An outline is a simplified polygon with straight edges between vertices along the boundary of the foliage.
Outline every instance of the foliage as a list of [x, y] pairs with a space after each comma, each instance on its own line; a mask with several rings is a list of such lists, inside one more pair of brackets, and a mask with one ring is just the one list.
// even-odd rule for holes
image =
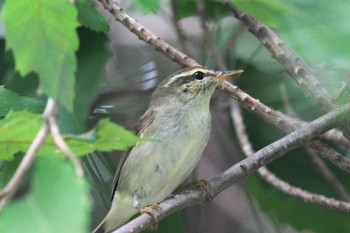
[[[86, 179], [77, 179], [72, 166], [68, 161], [65, 161], [52, 154], [46, 154], [36, 160], [32, 178], [30, 182], [30, 188], [24, 196], [16, 198], [4, 211], [1, 216], [0, 227], [0, 232], [35, 232], [39, 233], [68, 232], [88, 232], [89, 226], [89, 211], [91, 207], [91, 202], [89, 194], [89, 187]], [[20, 219], [20, 225], [18, 222]]]
[[43, 111], [44, 107], [44, 102], [39, 100], [22, 96], [21, 96], [17, 93], [7, 89], [3, 86], [0, 86], [0, 116], [3, 117], [11, 110], [18, 111], [25, 110], [29, 110], [33, 112], [34, 113], [40, 113]]
[[[48, 96], [59, 102], [59, 126], [65, 141], [77, 155], [83, 156], [96, 150], [102, 151], [123, 150], [137, 142], [138, 138], [123, 128], [105, 119], [93, 124], [88, 120], [105, 75], [104, 69], [109, 55], [106, 44], [109, 40], [105, 34], [109, 29], [109, 23], [97, 11], [93, 2], [89, 0], [16, 0], [6, 0], [1, 6], [5, 35], [0, 41], [1, 60], [0, 79], [0, 135], [0, 187], [4, 187], [12, 175], [42, 124], [42, 113]], [[348, 85], [350, 47], [345, 45], [350, 33], [348, 25], [350, 5], [342, 1], [251, 0], [229, 0], [236, 6], [276, 30], [286, 44], [311, 66], [321, 83], [339, 103], [347, 103], [349, 99], [349, 89], [341, 93], [342, 86]], [[39, 151], [39, 155], [20, 192], [0, 216], [0, 232], [88, 232], [92, 200], [88, 193], [90, 185], [86, 179], [76, 179], [71, 165], [55, 145], [50, 135]], [[285, 89], [289, 103], [297, 115], [301, 115], [304, 120], [310, 120], [321, 114], [321, 110], [307, 97], [263, 47], [248, 31], [240, 32], [240, 25], [221, 1], [205, 0], [206, 19], [211, 27], [216, 44], [222, 54], [231, 51], [225, 58], [229, 67], [237, 67], [245, 69], [244, 77], [238, 81], [239, 87], [273, 108], [284, 111], [286, 102], [281, 97]], [[347, 232], [350, 227], [346, 215], [326, 208], [309, 204], [282, 194], [266, 184], [254, 175], [246, 180], [244, 185], [263, 211], [282, 224], [287, 223], [299, 231], [307, 229], [316, 232]], [[301, 149], [271, 164], [268, 168], [285, 180], [307, 190], [332, 196], [337, 196], [312, 168], [312, 164]], [[245, 118], [249, 134], [255, 148], [260, 148], [281, 137], [282, 133], [246, 112]], [[152, 0], [137, 0], [129, 3], [129, 9], [144, 14], [164, 14], [163, 9], [170, 6], [170, 1]], [[198, 14], [196, 0], [175, 0], [176, 12], [179, 19], [187, 19]], [[167, 232], [170, 227], [176, 232], [183, 232], [180, 215], [174, 215], [160, 224], [160, 232]], [[200, 38], [200, 43], [196, 40], [190, 41], [200, 52], [203, 65], [215, 67], [215, 60], [201, 43], [207, 38]], [[345, 175], [332, 168], [346, 187], [350, 187]], [[131, 68], [138, 64], [132, 59], [126, 61]], [[230, 40], [235, 37], [235, 44], [230, 47]], [[148, 50], [146, 56], [154, 57]], [[329, 219], [320, 223], [319, 219]], [[25, 213], [30, 209], [31, 215]]]
[[[68, 145], [77, 156], [82, 156], [95, 151], [125, 150], [137, 142], [138, 138], [131, 133], [123, 128], [105, 119], [104, 120], [100, 120], [94, 130], [80, 136], [72, 135], [62, 135]], [[4, 120], [0, 121], [0, 150], [2, 153], [0, 156], [0, 160], [10, 160], [15, 153], [24, 152], [28, 149], [33, 139], [40, 128], [42, 123], [42, 115], [37, 115], [27, 112], [11, 112]], [[52, 137], [50, 137], [45, 141], [38, 154], [63, 154], [63, 152], [57, 149], [57, 148]]]
[[[2, 48], [4, 41], [0, 41], [2, 57], [1, 63], [2, 85], [0, 89], [0, 125], [0, 187], [3, 188], [12, 176], [26, 151], [43, 123], [41, 114], [44, 109], [47, 97], [51, 97], [60, 103], [59, 121], [63, 139], [77, 156], [84, 156], [96, 150], [103, 151], [124, 150], [136, 143], [139, 139], [132, 133], [106, 119], [101, 120], [93, 126], [88, 126], [87, 121], [90, 107], [104, 78], [104, 68], [108, 55], [105, 48], [107, 37], [100, 32], [108, 32], [109, 26], [106, 21], [96, 10], [91, 1], [78, 0], [75, 4], [67, 0], [55, 0], [51, 1], [41, 0], [29, 1], [25, 0], [15, 1], [6, 0], [1, 15], [5, 26], [6, 52]], [[0, 216], [0, 232], [88, 232], [90, 227], [90, 216], [92, 201], [89, 192], [90, 187], [86, 178], [76, 178], [73, 167], [54, 143], [53, 137], [49, 135], [38, 152], [38, 157], [20, 189], [21, 196], [15, 197]], [[79, 21], [83, 26], [78, 29]], [[82, 134], [92, 127], [88, 133]], [[21, 218], [21, 224], [17, 223]]]
[[[3, 11], [3, 17], [6, 27], [6, 48], [12, 50], [16, 63], [16, 70], [23, 76], [33, 72], [38, 73], [40, 80], [40, 89], [47, 95], [56, 99], [71, 112], [73, 108], [74, 92], [74, 87], [75, 83], [74, 74], [76, 70], [76, 59], [74, 54], [78, 47], [78, 37], [76, 31], [78, 24], [77, 19], [77, 9], [69, 1], [57, 0], [50, 1], [38, 0], [33, 1], [27, 0], [21, 1], [6, 1]], [[21, 15], [17, 12], [26, 12]], [[26, 43], [23, 43], [23, 38], [25, 38]], [[62, 90], [65, 90], [65, 94], [62, 94]]]

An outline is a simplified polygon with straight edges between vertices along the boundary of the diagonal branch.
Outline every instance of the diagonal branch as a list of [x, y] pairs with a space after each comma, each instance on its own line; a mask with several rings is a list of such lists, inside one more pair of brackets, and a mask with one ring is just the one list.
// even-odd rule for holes
[[[139, 23], [125, 12], [115, 3], [110, 3], [105, 0], [98, 0], [115, 18], [115, 19], [123, 24], [127, 28], [141, 39], [148, 43], [152, 42], [152, 46], [157, 50], [161, 52], [182, 66], [198, 66], [199, 63], [180, 52], [162, 40], [149, 30]], [[245, 92], [236, 86], [224, 81], [219, 89], [227, 93], [249, 111], [255, 113], [266, 121], [283, 130], [286, 132], [291, 132], [297, 129], [299, 126], [298, 122], [294, 122], [284, 114], [274, 110], [255, 99]], [[310, 143], [310, 146], [325, 158], [329, 160], [334, 164], [344, 170], [350, 173], [350, 159], [341, 155], [341, 154], [328, 146], [324, 145], [321, 141], [317, 140]], [[173, 59], [174, 57], [179, 59]], [[170, 48], [172, 49], [165, 49]]]
[[142, 40], [146, 42], [153, 47], [169, 57], [175, 62], [182, 65], [187, 67], [196, 66], [201, 66], [196, 61], [184, 54], [179, 51], [167, 43], [162, 40], [142, 25], [138, 23], [135, 19], [126, 14], [122, 8], [114, 1], [98, 0], [103, 6], [107, 10], [115, 17], [115, 19], [121, 23], [132, 32], [138, 36]]
[[346, 189], [336, 176], [320, 157], [319, 157], [317, 153], [309, 147], [304, 147], [304, 148], [308, 154], [309, 157], [316, 168], [323, 177], [325, 181], [329, 184], [338, 195], [341, 199], [349, 202], [350, 200], [350, 196], [348, 193]]
[[54, 106], [52, 113], [47, 116], [47, 120], [50, 128], [51, 133], [55, 142], [59, 149], [61, 149], [71, 161], [75, 168], [76, 175], [79, 177], [83, 177], [84, 176], [84, 172], [80, 161], [68, 146], [62, 137], [59, 129], [57, 119], [58, 115], [57, 110], [57, 105], [56, 103], [52, 98], [48, 99], [48, 104], [50, 104]]
[[47, 102], [45, 110], [43, 114], [43, 122], [41, 127], [28, 149], [21, 162], [17, 168], [14, 174], [9, 181], [5, 187], [0, 192], [0, 212], [11, 200], [14, 195], [18, 189], [25, 175], [29, 169], [32, 165], [40, 148], [50, 133], [51, 132], [56, 144], [71, 160], [75, 168], [78, 177], [82, 177], [84, 173], [81, 165], [79, 159], [77, 159], [65, 142], [60, 134], [59, 129], [57, 123], [57, 105], [55, 101], [50, 97]]
[[0, 201], [0, 212], [6, 205], [6, 204], [10, 202], [13, 196], [18, 189], [25, 175], [33, 163], [36, 157], [38, 151], [46, 139], [50, 132], [49, 125], [47, 121], [47, 116], [51, 115], [55, 109], [55, 105], [52, 103], [47, 103], [43, 116], [43, 123], [41, 127], [30, 146], [27, 151], [22, 160], [11, 179], [3, 189], [1, 190], [0, 195], [1, 200]]
[[[326, 112], [338, 106], [334, 99], [323, 87], [307, 65], [285, 45], [281, 38], [271, 29], [254, 18], [242, 12], [230, 2], [226, 1], [225, 4], [229, 10], [233, 13], [236, 18], [241, 21], [256, 38], [260, 40], [263, 45], [267, 48], [272, 55], [290, 74], [312, 99], [314, 99]], [[343, 131], [344, 135], [350, 142], [350, 130], [348, 125], [343, 125]]]
[[[309, 124], [305, 125], [300, 129], [257, 152], [254, 156], [250, 157], [235, 165], [214, 179], [209, 183], [213, 189], [214, 196], [230, 185], [241, 179], [260, 167], [268, 163], [296, 147], [301, 145], [333, 127], [335, 124], [334, 120], [344, 113], [336, 112], [332, 112], [319, 119]], [[200, 64], [189, 58], [167, 44], [128, 15], [115, 3], [111, 3], [111, 5], [104, 0], [99, 0], [105, 8], [111, 12], [117, 21], [119, 21], [132, 32], [140, 38], [151, 45], [182, 66], [196, 66]], [[226, 82], [219, 88], [226, 92], [241, 103], [248, 110], [257, 114], [269, 122], [278, 127], [290, 132], [294, 130], [298, 127], [296, 123], [290, 122], [289, 118], [282, 114], [262, 104], [260, 101], [256, 100], [237, 87]], [[181, 193], [173, 198], [166, 201], [160, 204], [161, 210], [155, 214], [158, 218], [162, 218], [172, 213], [189, 205], [194, 204], [202, 203], [205, 196], [204, 192], [199, 188], [194, 188], [186, 192]], [[123, 229], [127, 231], [139, 231], [146, 228], [151, 224], [152, 220], [148, 215], [141, 215], [141, 216], [115, 232], [124, 232]], [[328, 158], [340, 167], [350, 172], [350, 163], [347, 158], [344, 158], [340, 155], [333, 155]], [[345, 211], [350, 211], [350, 205], [345, 202], [335, 201], [330, 204]], [[322, 152], [323, 144], [319, 142], [320, 145], [314, 147]], [[321, 197], [319, 202], [327, 202], [328, 200]], [[328, 121], [328, 123], [322, 122], [322, 120]], [[340, 110], [336, 110], [342, 112], [344, 109]]]
[[[195, 204], [201, 204], [206, 203], [207, 197], [206, 189], [210, 190], [210, 194], [213, 198], [228, 187], [242, 179], [263, 166], [264, 166], [288, 152], [310, 141], [317, 136], [342, 123], [345, 119], [349, 117], [350, 111], [350, 104], [340, 108], [335, 110], [311, 122], [301, 129], [299, 129], [288, 135], [274, 142], [258, 151], [253, 155], [239, 162], [209, 181], [206, 188], [199, 187], [197, 186], [186, 190], [170, 198], [159, 204], [160, 209], [153, 211], [153, 215], [159, 220], [179, 210]], [[147, 214], [143, 214], [113, 232], [114, 233], [139, 232], [147, 228], [153, 224], [155, 220]], [[346, 212], [350, 212], [350, 203], [341, 201], [331, 200], [320, 195], [319, 203], [327, 203], [328, 205]], [[306, 201], [312, 200], [313, 196], [309, 196]], [[304, 191], [306, 196], [309, 193]]]
[[291, 75], [306, 91], [311, 98], [315, 99], [318, 104], [328, 111], [334, 108], [336, 105], [333, 99], [329, 94], [322, 86], [307, 65], [304, 64], [300, 58], [296, 55], [287, 47], [279, 36], [275, 32], [265, 25], [261, 23], [252, 17], [242, 12], [236, 7], [231, 3], [226, 1], [225, 4], [238, 20], [239, 20], [248, 28], [250, 32], [258, 38], [261, 42], [270, 52], [275, 59], [284, 66], [284, 67]]

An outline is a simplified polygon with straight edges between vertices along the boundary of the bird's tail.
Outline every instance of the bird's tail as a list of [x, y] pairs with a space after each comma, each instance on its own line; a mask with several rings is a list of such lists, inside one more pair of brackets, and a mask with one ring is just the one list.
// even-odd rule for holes
[[106, 218], [104, 218], [101, 222], [92, 232], [93, 233], [104, 233], [105, 231], [103, 226]]
[[119, 226], [123, 224], [130, 219], [133, 215], [137, 213], [138, 211], [136, 208], [131, 205], [121, 202], [116, 201], [118, 202], [113, 202], [111, 209], [109, 211], [106, 216], [101, 223], [97, 226], [93, 232], [93, 233], [97, 233], [108, 232], [113, 230]]

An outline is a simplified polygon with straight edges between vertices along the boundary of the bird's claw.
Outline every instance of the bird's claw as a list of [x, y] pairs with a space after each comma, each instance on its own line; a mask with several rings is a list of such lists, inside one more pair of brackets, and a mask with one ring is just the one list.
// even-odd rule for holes
[[158, 221], [157, 217], [153, 212], [154, 209], [158, 209], [161, 210], [160, 206], [157, 204], [152, 204], [152, 205], [145, 207], [141, 209], [140, 208], [140, 213], [143, 214], [145, 213], [149, 215], [154, 221], [155, 222], [151, 227], [152, 230], [156, 230], [158, 226]]
[[213, 200], [214, 196], [214, 194], [208, 181], [201, 179], [201, 180], [194, 182], [193, 185], [202, 188], [204, 190], [205, 194], [202, 205], [203, 204], [205, 205], [207, 204]]

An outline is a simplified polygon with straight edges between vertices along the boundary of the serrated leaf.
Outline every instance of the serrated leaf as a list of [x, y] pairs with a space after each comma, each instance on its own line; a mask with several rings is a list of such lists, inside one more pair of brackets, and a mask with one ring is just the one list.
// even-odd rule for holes
[[[75, 137], [70, 137], [66, 140], [68, 144], [73, 151], [77, 155], [85, 155], [93, 151], [103, 151], [107, 152], [113, 150], [124, 150], [138, 142], [140, 139], [131, 132], [126, 130], [122, 127], [118, 125], [113, 123], [106, 119], [101, 119], [95, 129], [95, 132], [86, 135], [87, 140], [82, 140]], [[98, 138], [92, 142], [91, 143], [91, 138]], [[86, 142], [90, 142], [89, 144]]]
[[[82, 156], [97, 150], [101, 151], [124, 150], [133, 145], [138, 141], [138, 138], [132, 133], [126, 130], [122, 127], [113, 123], [106, 119], [99, 122], [94, 131], [90, 132], [89, 137], [80, 137], [69, 135], [62, 135], [68, 145], [76, 155]], [[13, 155], [18, 152], [25, 152], [28, 148], [41, 126], [42, 122], [41, 115], [38, 115], [27, 112], [11, 112], [4, 120], [0, 121], [0, 160], [11, 160]], [[64, 154], [56, 146], [52, 137], [49, 136], [38, 152], [40, 155], [48, 153], [59, 154]]]
[[41, 116], [37, 115], [27, 112], [10, 112], [5, 119], [0, 121], [0, 159], [4, 160], [8, 160], [12, 159], [12, 155], [18, 152], [25, 152], [28, 148], [31, 142], [34, 138], [41, 125]]
[[15, 92], [11, 91], [7, 89], [3, 86], [0, 86], [0, 116], [2, 117], [4, 116], [11, 110], [17, 111], [26, 110], [30, 111], [34, 113], [41, 113], [43, 110], [45, 106], [44, 102], [33, 98], [24, 97], [20, 96]]
[[92, 30], [99, 32], [105, 32], [109, 31], [109, 25], [105, 18], [98, 13], [91, 0], [79, 0], [75, 2], [78, 10], [78, 20], [82, 25], [91, 29]]
[[31, 183], [29, 192], [17, 200], [13, 200], [4, 210], [0, 217], [0, 232], [33, 232], [37, 233], [72, 232], [83, 233], [88, 232], [89, 226], [91, 203], [88, 186], [85, 179], [77, 179], [72, 165], [67, 161], [62, 160], [51, 154], [47, 154], [47, 156], [39, 157], [35, 163], [33, 178]]
[[77, 11], [73, 4], [66, 0], [22, 0], [12, 1], [6, 0], [3, 10], [3, 15], [6, 31], [6, 48], [12, 50], [15, 60], [16, 68], [22, 76], [34, 72], [39, 73], [40, 85], [41, 91], [55, 99], [69, 110], [72, 110], [74, 97], [74, 84], [75, 82], [74, 73], [76, 69], [76, 59], [74, 54], [77, 49], [79, 44], [76, 29], [78, 25], [77, 18]]

